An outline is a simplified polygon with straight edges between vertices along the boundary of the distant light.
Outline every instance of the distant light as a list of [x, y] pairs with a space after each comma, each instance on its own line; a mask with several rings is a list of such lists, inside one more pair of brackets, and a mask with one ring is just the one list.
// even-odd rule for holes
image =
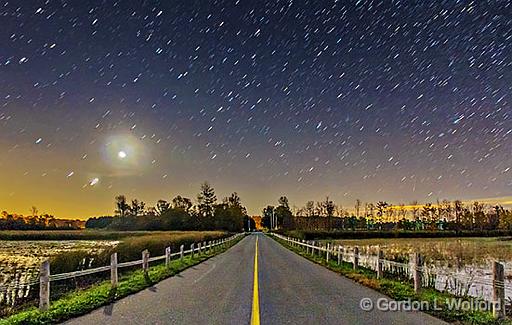
[[99, 178], [93, 178], [89, 183], [90, 186], [94, 186], [98, 184], [99, 182]]
[[118, 157], [121, 159], [123, 159], [127, 157], [127, 155], [125, 151], [119, 151], [118, 153]]
[[38, 138], [35, 142], [35, 144], [40, 144], [42, 142], [42, 138]]

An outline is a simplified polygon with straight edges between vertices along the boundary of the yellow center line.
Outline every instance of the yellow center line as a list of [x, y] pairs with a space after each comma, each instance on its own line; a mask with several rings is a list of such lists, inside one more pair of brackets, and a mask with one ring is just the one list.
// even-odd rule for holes
[[258, 235], [256, 238], [255, 250], [254, 267], [253, 293], [252, 315], [251, 318], [251, 325], [259, 325], [260, 323], [259, 299], [258, 276]]

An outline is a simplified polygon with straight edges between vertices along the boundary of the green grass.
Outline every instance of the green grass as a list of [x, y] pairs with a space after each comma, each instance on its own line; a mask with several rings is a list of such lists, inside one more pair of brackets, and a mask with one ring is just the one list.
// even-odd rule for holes
[[182, 271], [226, 250], [244, 237], [241, 237], [230, 243], [227, 248], [218, 248], [211, 253], [204, 253], [198, 257], [197, 253], [194, 258], [186, 256], [183, 262], [179, 260], [172, 260], [168, 268], [164, 264], [160, 264], [150, 267], [147, 277], [142, 270], [133, 271], [119, 278], [118, 288], [114, 290], [111, 288], [110, 281], [105, 281], [84, 290], [76, 291], [72, 292], [57, 300], [52, 302], [48, 311], [42, 312], [34, 307], [18, 313], [0, 321], [0, 325], [15, 324], [29, 325], [30, 324], [52, 324], [85, 314], [93, 310], [151, 286], [156, 283], [174, 275]]
[[469, 312], [450, 310], [444, 305], [445, 300], [456, 297], [448, 293], [438, 291], [431, 288], [422, 288], [419, 293], [415, 293], [412, 284], [388, 278], [377, 279], [376, 272], [362, 267], [356, 270], [353, 269], [352, 263], [344, 262], [340, 265], [337, 264], [337, 257], [327, 263], [324, 257], [308, 254], [304, 249], [290, 245], [285, 241], [275, 237], [271, 237], [275, 240], [292, 251], [310, 260], [359, 283], [382, 293], [397, 301], [410, 299], [413, 301], [428, 301], [429, 305], [433, 305], [435, 301], [441, 310], [430, 310], [426, 312], [445, 321], [466, 324], [490, 325], [493, 324], [512, 324], [512, 320], [498, 320], [494, 318], [491, 312], [477, 311]]

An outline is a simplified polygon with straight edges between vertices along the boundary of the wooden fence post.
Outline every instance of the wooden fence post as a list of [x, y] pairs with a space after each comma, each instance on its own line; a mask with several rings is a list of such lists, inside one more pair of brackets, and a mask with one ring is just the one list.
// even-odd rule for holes
[[421, 288], [421, 263], [422, 265], [421, 259], [421, 255], [418, 253], [413, 253], [412, 257], [413, 267], [413, 273], [414, 289], [415, 293], [419, 292]]
[[330, 243], [328, 243], [326, 247], [326, 262], [329, 263], [330, 255]]
[[201, 253], [202, 244], [200, 241], [198, 244], [198, 254], [200, 257]]
[[505, 286], [504, 279], [504, 268], [503, 264], [495, 261], [493, 264], [493, 315], [497, 318], [501, 318], [505, 316], [505, 293], [504, 284]]
[[166, 267], [169, 267], [170, 263], [171, 255], [171, 249], [170, 247], [166, 247], [165, 250], [165, 263]]
[[207, 250], [207, 245], [206, 241], [203, 241], [203, 245], [202, 245], [204, 253], [207, 254], [208, 253]]
[[142, 252], [142, 264], [144, 273], [146, 274], [148, 273], [149, 265], [149, 251], [147, 249]]
[[354, 254], [353, 265], [353, 269], [356, 270], [358, 268], [359, 264], [359, 249], [356, 245], [356, 247], [354, 247]]
[[183, 263], [184, 255], [184, 247], [183, 243], [180, 247], [180, 259]]
[[342, 263], [342, 246], [340, 245], [338, 245], [338, 265], [341, 265]]
[[377, 257], [377, 278], [379, 279], [383, 277], [383, 251], [380, 249], [379, 249]]
[[211, 243], [213, 242], [209, 241], [208, 242], [208, 253], [210, 254], [212, 252], [212, 248]]
[[191, 260], [194, 256], [194, 252], [195, 246], [193, 242], [191, 245]]
[[112, 288], [116, 288], [118, 284], [118, 263], [117, 254], [115, 251], [111, 256], [110, 260], [111, 264], [111, 284]]
[[50, 265], [48, 259], [41, 264], [40, 269], [40, 281], [39, 304], [39, 308], [42, 312], [48, 310], [50, 303]]

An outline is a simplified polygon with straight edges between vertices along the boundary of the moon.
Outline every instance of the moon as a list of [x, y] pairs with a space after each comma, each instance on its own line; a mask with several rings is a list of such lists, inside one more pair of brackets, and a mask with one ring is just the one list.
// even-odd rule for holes
[[118, 153], [118, 157], [121, 159], [123, 159], [127, 157], [127, 155], [125, 151], [119, 151]]

